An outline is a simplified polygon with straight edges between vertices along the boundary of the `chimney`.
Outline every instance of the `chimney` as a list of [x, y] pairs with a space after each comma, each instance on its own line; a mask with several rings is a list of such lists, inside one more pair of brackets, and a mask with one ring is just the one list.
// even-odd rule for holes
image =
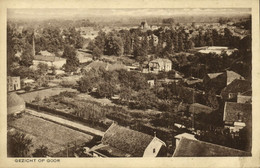
[[156, 131], [154, 131], [154, 137], [156, 137]]

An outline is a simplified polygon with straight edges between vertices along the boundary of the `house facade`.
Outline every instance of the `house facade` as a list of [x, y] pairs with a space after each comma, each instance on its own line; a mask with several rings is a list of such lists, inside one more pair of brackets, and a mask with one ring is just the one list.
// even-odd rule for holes
[[20, 76], [14, 77], [8, 76], [7, 79], [7, 91], [10, 92], [8, 91], [13, 91], [21, 89], [21, 87]]
[[167, 72], [171, 70], [172, 70], [172, 63], [169, 59], [165, 59], [160, 58], [153, 60], [149, 62], [148, 67], [148, 71], [152, 73], [157, 73], [161, 71]]

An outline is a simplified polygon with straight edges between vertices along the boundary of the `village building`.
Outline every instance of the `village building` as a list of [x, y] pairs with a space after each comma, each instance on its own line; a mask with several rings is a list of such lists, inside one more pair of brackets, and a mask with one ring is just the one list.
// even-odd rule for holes
[[228, 56], [232, 54], [234, 52], [238, 50], [239, 49], [228, 49], [228, 47], [216, 46], [208, 46], [210, 47], [205, 47], [205, 48], [198, 51], [200, 53], [206, 54], [213, 53], [220, 55], [220, 54], [225, 52]]
[[176, 142], [175, 147], [177, 147], [178, 146], [180, 141], [181, 141], [182, 138], [192, 139], [193, 140], [197, 140], [195, 137], [195, 135], [187, 133], [181, 133], [183, 134], [179, 134], [174, 137]]
[[252, 101], [252, 91], [250, 90], [251, 91], [247, 91], [242, 93], [238, 93], [237, 98], [237, 103], [250, 103], [251, 105]]
[[248, 152], [240, 150], [227, 147], [219, 145], [206, 142], [183, 137], [180, 141], [174, 152], [173, 157], [203, 157], [222, 156], [222, 157], [229, 156], [248, 156], [252, 155]]
[[171, 70], [172, 70], [172, 63], [169, 59], [165, 59], [160, 58], [153, 60], [149, 62], [148, 67], [148, 71], [152, 73], [157, 73], [161, 71], [167, 72]]
[[141, 22], [140, 29], [143, 31], [149, 30], [150, 28], [147, 22], [146, 21], [142, 21], [144, 22]]
[[88, 151], [91, 152], [96, 151], [95, 154], [101, 153], [103, 156], [118, 157], [151, 157], [166, 156], [166, 144], [161, 140], [155, 136], [154, 137], [146, 134], [123, 127], [113, 123], [108, 129], [105, 133], [103, 137], [102, 136], [101, 144], [93, 147]]
[[206, 74], [204, 78], [203, 79], [203, 84], [206, 90], [214, 89], [215, 90], [217, 94], [220, 94], [221, 90], [231, 83], [233, 81], [236, 79], [245, 80], [244, 77], [243, 77], [237, 73], [233, 71], [226, 70], [225, 72], [216, 73], [212, 73]]
[[247, 129], [251, 130], [252, 120], [252, 106], [251, 104], [243, 103], [230, 102], [226, 102], [224, 106], [224, 109], [223, 120], [225, 124], [225, 128], [229, 128], [231, 132], [237, 132], [241, 129], [245, 127], [247, 127]]
[[44, 63], [48, 65], [50, 67], [54, 66], [55, 67], [58, 69], [62, 69], [60, 68], [64, 67], [62, 66], [66, 64], [66, 59], [54, 56], [50, 56], [36, 55], [34, 58], [33, 63], [33, 67], [38, 67], [36, 66], [40, 63]]
[[24, 111], [25, 109], [25, 102], [21, 97], [16, 94], [17, 93], [11, 92], [13, 93], [8, 93], [7, 98], [7, 114], [10, 115], [16, 115]]
[[7, 78], [7, 91], [10, 92], [8, 91], [13, 91], [21, 89], [21, 87], [20, 76], [15, 77], [9, 76]]
[[[223, 100], [225, 101], [230, 100], [234, 100], [235, 102], [240, 94], [240, 99], [238, 100], [242, 100], [243, 99], [243, 95], [241, 93], [247, 92], [252, 90], [251, 82], [245, 80], [237, 79], [236, 79], [233, 81], [223, 89], [222, 90], [220, 95]], [[245, 95], [245, 101], [250, 100], [250, 96], [248, 99], [248, 96]], [[241, 103], [243, 103], [242, 101]]]

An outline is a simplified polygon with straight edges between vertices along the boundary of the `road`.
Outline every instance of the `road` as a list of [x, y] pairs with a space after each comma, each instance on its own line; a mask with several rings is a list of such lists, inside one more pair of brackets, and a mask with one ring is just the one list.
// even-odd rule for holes
[[103, 134], [105, 133], [99, 130], [94, 129], [90, 127], [77, 123], [61, 118], [47, 114], [41, 113], [31, 109], [26, 109], [26, 112], [37, 117], [44, 118], [44, 119], [52, 121], [60, 124], [66, 126], [80, 130], [84, 132], [91, 133], [95, 135], [101, 136], [105, 135]]

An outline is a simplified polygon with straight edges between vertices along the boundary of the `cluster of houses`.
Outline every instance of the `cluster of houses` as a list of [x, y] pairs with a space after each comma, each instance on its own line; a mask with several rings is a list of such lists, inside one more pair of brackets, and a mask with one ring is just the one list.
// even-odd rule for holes
[[215, 144], [202, 141], [196, 139], [194, 134], [187, 133], [183, 133], [179, 134], [174, 137], [175, 147], [174, 153], [169, 156], [169, 153], [167, 153], [167, 148], [166, 143], [157, 137], [156, 138], [156, 133], [152, 136], [124, 127], [118, 125], [113, 123], [107, 130], [104, 134], [100, 141], [99, 141], [94, 145], [90, 145], [84, 146], [84, 154], [91, 157], [166, 157], [198, 157], [221, 156], [250, 156], [250, 152], [244, 151], [223, 146]]

